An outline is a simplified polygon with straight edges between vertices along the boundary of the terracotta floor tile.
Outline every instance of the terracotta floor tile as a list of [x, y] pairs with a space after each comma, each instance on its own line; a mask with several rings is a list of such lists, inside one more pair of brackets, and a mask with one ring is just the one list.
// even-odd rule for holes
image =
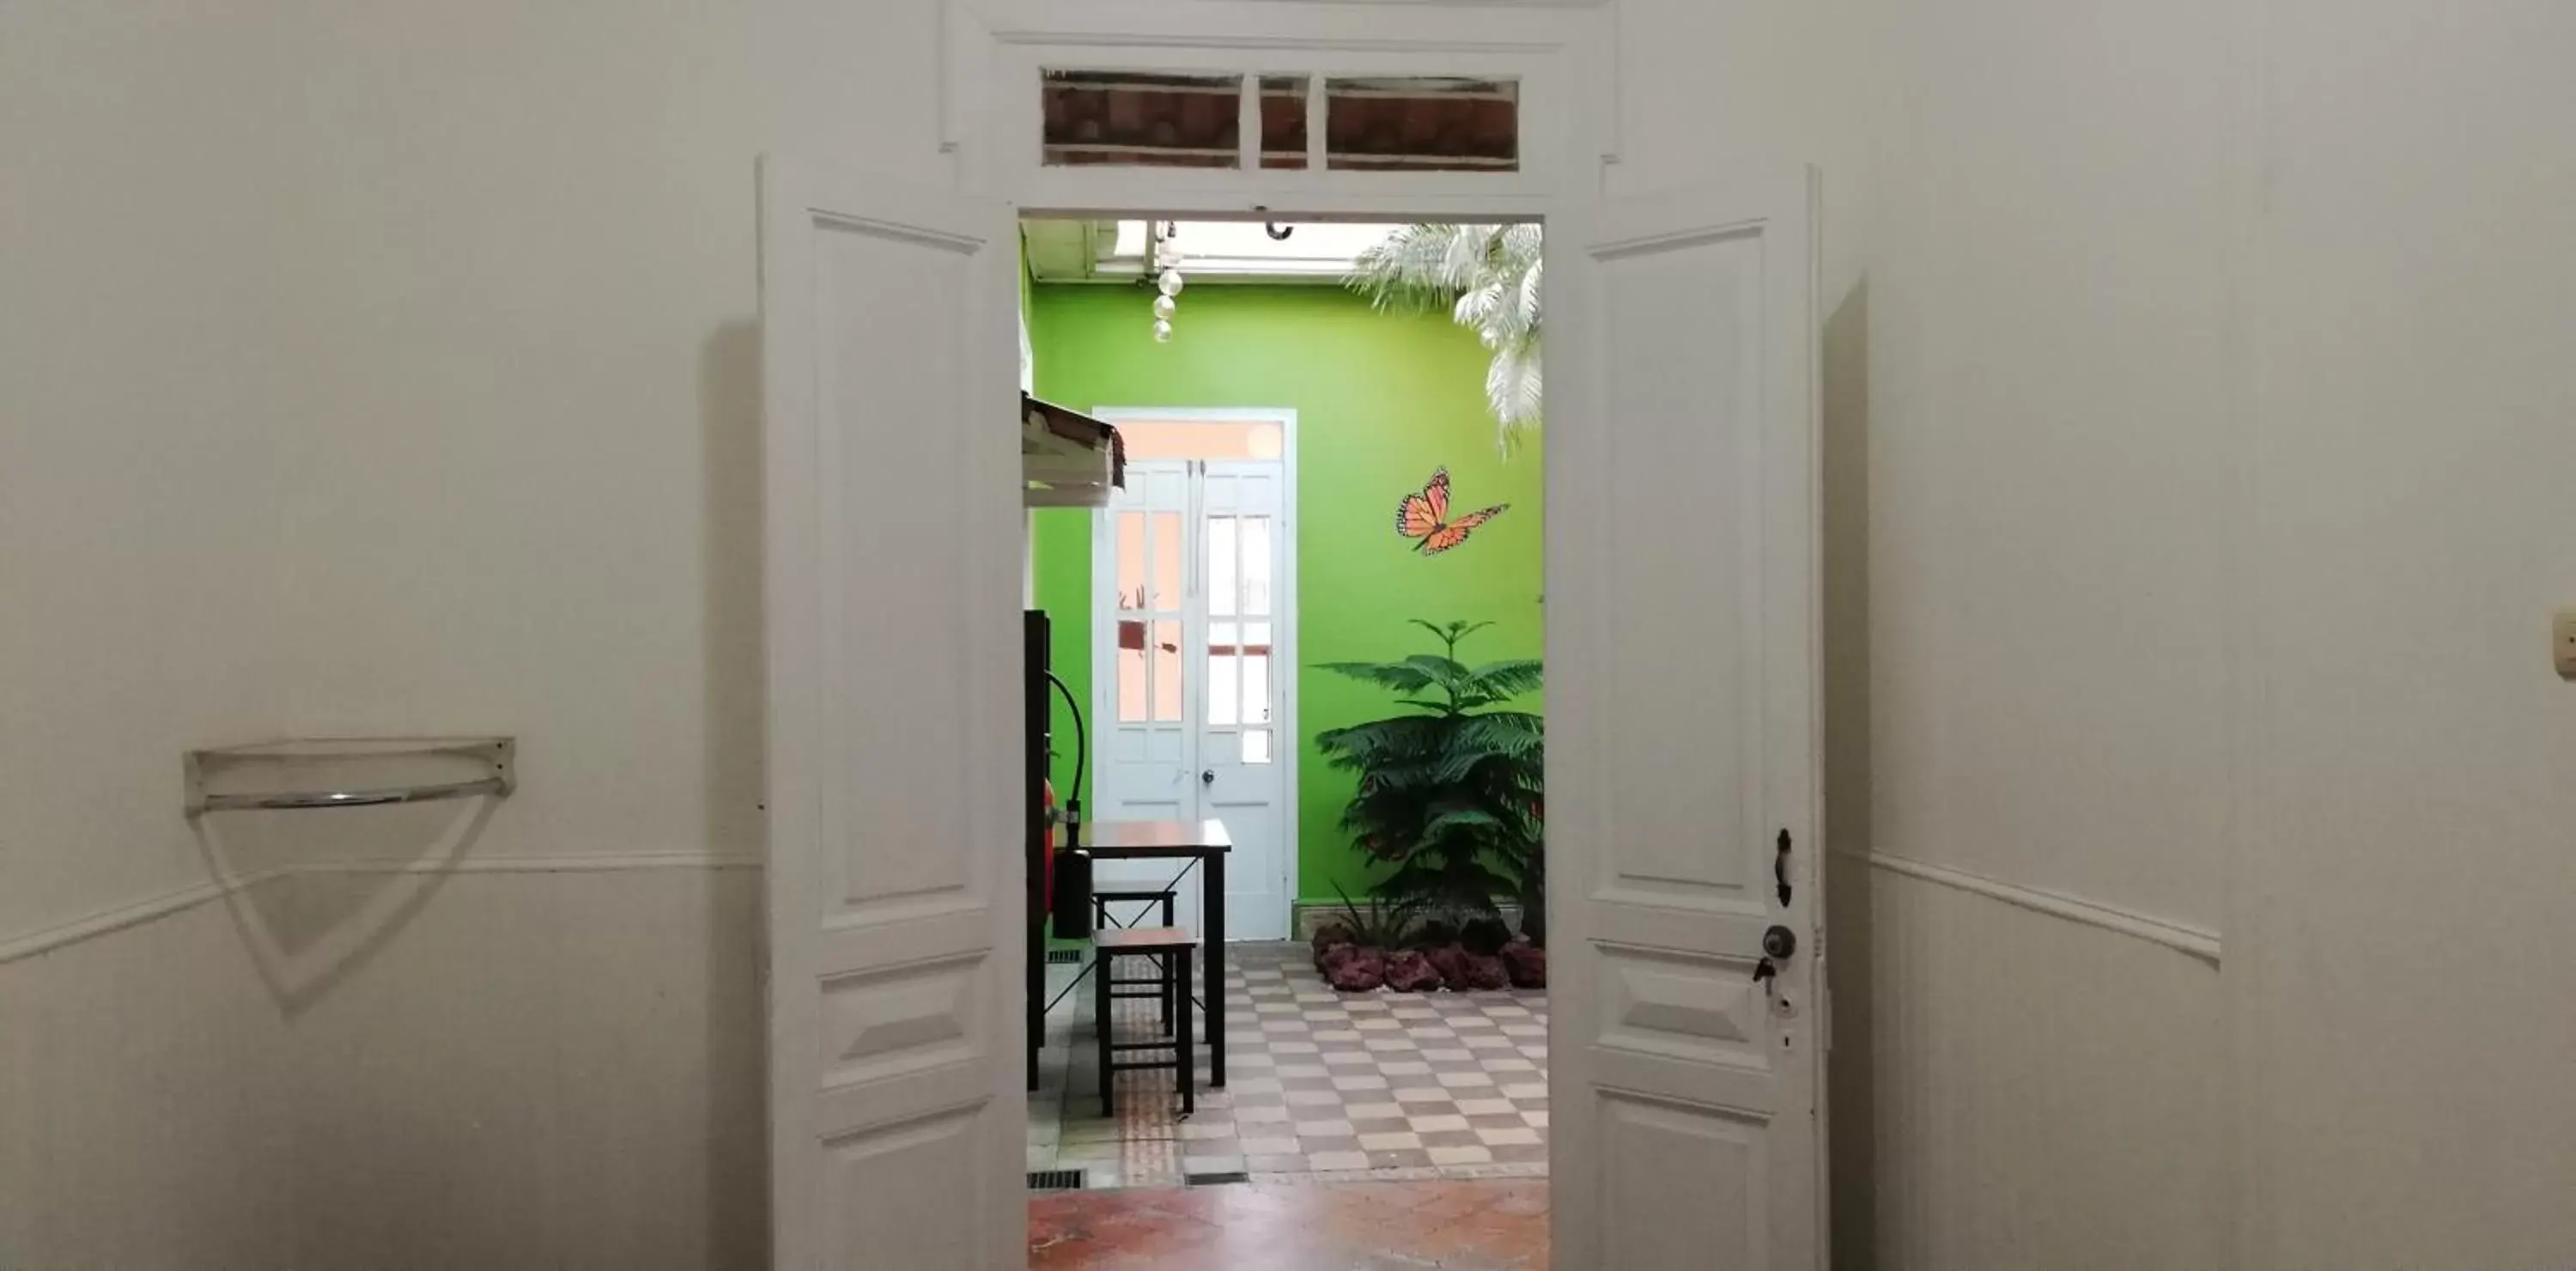
[[1044, 1194], [1030, 1201], [1031, 1271], [1373, 1271], [1434, 1265], [1446, 1271], [1544, 1271], [1547, 1266], [1547, 1183], [1524, 1180], [1260, 1184]]

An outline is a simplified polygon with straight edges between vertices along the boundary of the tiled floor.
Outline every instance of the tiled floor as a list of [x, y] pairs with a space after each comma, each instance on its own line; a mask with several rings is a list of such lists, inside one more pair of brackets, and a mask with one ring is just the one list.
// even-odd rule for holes
[[1498, 1180], [1337, 1183], [1281, 1182], [1219, 1187], [1137, 1189], [1110, 1193], [1053, 1193], [1033, 1197], [1030, 1218], [1031, 1271], [1422, 1271], [1547, 1271], [1548, 1200], [1545, 1180]]
[[[1237, 945], [1230, 950], [1228, 1008], [1229, 1088], [1208, 1090], [1204, 1052], [1197, 1113], [1178, 1119], [1170, 1072], [1119, 1073], [1117, 1120], [1099, 1118], [1086, 987], [1071, 994], [1051, 1017], [1042, 1088], [1031, 1104], [1029, 1168], [1081, 1169], [1088, 1189], [1167, 1186], [1193, 1181], [1406, 1180], [1545, 1176], [1547, 1159], [1546, 998], [1544, 992], [1338, 994], [1321, 982], [1303, 945]], [[1159, 1035], [1149, 1000], [1118, 1003], [1118, 1036], [1124, 1041]]]

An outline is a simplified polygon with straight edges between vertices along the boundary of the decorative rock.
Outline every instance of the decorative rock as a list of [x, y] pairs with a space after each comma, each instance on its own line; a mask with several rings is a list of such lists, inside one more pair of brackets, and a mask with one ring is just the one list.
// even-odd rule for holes
[[1356, 944], [1356, 932], [1347, 923], [1332, 921], [1320, 925], [1311, 940], [1315, 965], [1320, 974], [1323, 969], [1328, 955], [1333, 949]]
[[1508, 987], [1509, 979], [1506, 967], [1498, 956], [1467, 953], [1462, 950], [1462, 970], [1458, 977], [1449, 979], [1448, 983], [1453, 990], [1468, 991], [1498, 991]]
[[1325, 956], [1323, 972], [1324, 978], [1334, 989], [1344, 992], [1364, 992], [1379, 988], [1384, 982], [1386, 960], [1382, 951], [1341, 944]]
[[1384, 984], [1388, 989], [1403, 992], [1429, 992], [1441, 989], [1445, 979], [1422, 952], [1408, 950], [1389, 955], [1385, 963]]
[[1466, 976], [1466, 960], [1468, 956], [1462, 946], [1452, 943], [1430, 951], [1428, 957], [1431, 965], [1440, 975], [1445, 984], [1454, 989], [1463, 988]]
[[1516, 940], [1506, 945], [1501, 952], [1500, 959], [1512, 987], [1524, 989], [1544, 989], [1547, 984], [1547, 950], [1524, 940]]

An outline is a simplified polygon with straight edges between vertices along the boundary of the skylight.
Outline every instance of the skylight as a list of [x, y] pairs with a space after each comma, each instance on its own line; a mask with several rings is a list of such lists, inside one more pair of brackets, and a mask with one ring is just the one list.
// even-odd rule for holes
[[[1181, 221], [1172, 241], [1182, 254], [1181, 271], [1190, 278], [1263, 276], [1336, 277], [1349, 272], [1358, 253], [1382, 240], [1398, 226], [1390, 224], [1300, 223], [1279, 226], [1289, 232], [1285, 239], [1273, 238], [1265, 225], [1258, 222], [1216, 221]], [[1147, 221], [1121, 220], [1109, 255], [1102, 262], [1103, 272], [1130, 271], [1142, 274], [1147, 247]]]

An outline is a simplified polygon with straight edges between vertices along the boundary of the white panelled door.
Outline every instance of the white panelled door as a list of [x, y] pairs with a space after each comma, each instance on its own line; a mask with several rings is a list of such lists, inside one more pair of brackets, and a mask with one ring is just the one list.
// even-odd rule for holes
[[1551, 1075], [1554, 1266], [1605, 1271], [1789, 1271], [1823, 1266], [1821, 900], [1818, 770], [1817, 329], [1813, 179], [1804, 171], [1736, 189], [1582, 207], [1548, 224], [1548, 806], [1552, 976]]
[[1025, 1265], [1025, 1115], [1020, 987], [1025, 920], [1020, 859], [1019, 462], [1012, 360], [1017, 233], [1009, 206], [940, 191], [832, 178], [768, 161], [762, 169], [760, 239], [767, 537], [770, 1105], [775, 1266], [800, 1270], [988, 1271]]
[[[1093, 684], [1090, 727], [1095, 750], [1091, 820], [1197, 819], [1196, 729], [1191, 690], [1199, 678], [1187, 672], [1191, 601], [1189, 576], [1191, 472], [1181, 461], [1130, 462], [1124, 484], [1098, 516], [1094, 555]], [[1173, 868], [1162, 862], [1104, 861], [1096, 868], [1100, 886], [1124, 888], [1166, 881]]]
[[[1283, 465], [1277, 460], [1156, 460], [1130, 463], [1126, 486], [1099, 515], [1094, 549], [1095, 819], [1219, 819], [1235, 843], [1227, 871], [1227, 934], [1233, 940], [1279, 940], [1288, 935], [1288, 736], [1286, 731], [1287, 559]], [[1101, 887], [1162, 887], [1176, 875], [1168, 861], [1103, 861], [1096, 868]], [[1176, 913], [1183, 924], [1200, 930], [1198, 888], [1181, 888]]]
[[1287, 837], [1286, 751], [1295, 743], [1284, 733], [1282, 701], [1292, 669], [1281, 656], [1286, 640], [1283, 496], [1283, 471], [1279, 462], [1208, 460], [1199, 465], [1200, 505], [1194, 522], [1199, 528], [1201, 639], [1200, 747], [1201, 816], [1224, 821], [1235, 844], [1227, 880], [1227, 933], [1236, 940], [1280, 940], [1288, 937], [1287, 867], [1294, 854]]

